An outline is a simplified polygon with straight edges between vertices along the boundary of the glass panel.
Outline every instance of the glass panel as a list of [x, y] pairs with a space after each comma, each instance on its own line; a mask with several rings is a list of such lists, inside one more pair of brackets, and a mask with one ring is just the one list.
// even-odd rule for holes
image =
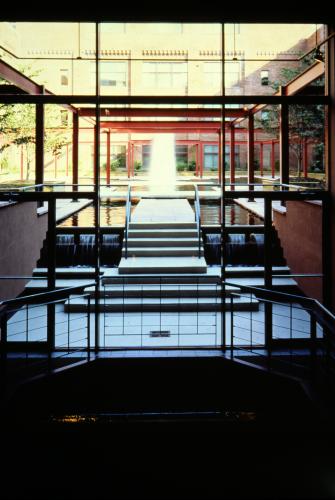
[[[221, 49], [221, 24], [215, 24], [143, 23], [111, 24], [107, 23], [101, 23], [101, 61], [123, 61], [127, 67], [126, 74], [126, 85], [116, 85], [107, 89], [105, 84], [101, 86], [101, 94], [110, 93], [117, 95], [214, 95], [221, 93], [222, 79], [220, 67]], [[204, 63], [214, 63], [213, 68], [205, 67]]]
[[[281, 85], [286, 85], [309, 68], [316, 64], [316, 60], [320, 60], [314, 49], [327, 37], [326, 25], [309, 24], [225, 24], [225, 94], [230, 95], [270, 95], [275, 93]], [[309, 94], [324, 93], [324, 83], [322, 79], [323, 68], [320, 64], [316, 71], [314, 67], [317, 83], [310, 84], [304, 91]], [[324, 45], [320, 49], [322, 59], [324, 51]], [[319, 70], [321, 75], [317, 76]]]
[[0, 103], [0, 187], [13, 186], [35, 185], [35, 122], [36, 114], [34, 105], [26, 104], [20, 104], [8, 105]]
[[291, 183], [313, 187], [325, 187], [325, 107], [322, 105], [289, 105], [289, 145], [290, 153], [289, 158], [290, 180]]
[[62, 95], [77, 94], [92, 94], [96, 90], [90, 86], [91, 63], [95, 58], [95, 25], [91, 23], [71, 23], [23, 22], [15, 23], [15, 29], [12, 23], [0, 22], [1, 57], [9, 64], [53, 93]]

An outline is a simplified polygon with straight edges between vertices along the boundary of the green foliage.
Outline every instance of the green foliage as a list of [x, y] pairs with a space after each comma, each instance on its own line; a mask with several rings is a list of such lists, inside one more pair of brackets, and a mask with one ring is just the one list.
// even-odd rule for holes
[[[13, 105], [0, 105], [0, 134], [4, 139], [0, 148], [0, 153], [13, 144], [18, 146], [23, 145], [26, 151], [27, 165], [27, 179], [29, 179], [29, 171], [34, 152], [34, 146], [36, 141], [35, 126], [35, 120], [36, 114], [35, 109], [35, 105], [27, 104], [15, 104]], [[44, 150], [56, 156], [60, 155], [63, 147], [70, 143], [71, 137], [70, 128], [66, 129], [60, 129], [61, 123], [60, 108], [58, 105], [45, 105], [45, 125]], [[29, 78], [37, 77], [39, 73], [30, 66], [23, 66], [18, 69]]]
[[[290, 150], [295, 154], [297, 162], [297, 176], [300, 177], [302, 169], [302, 162], [304, 146], [307, 140], [320, 141], [318, 147], [321, 152], [319, 155], [319, 161], [323, 163], [323, 152], [324, 146], [323, 142], [324, 128], [324, 107], [321, 105], [300, 105], [297, 104], [289, 106], [289, 130]], [[257, 126], [263, 127], [264, 131], [273, 137], [278, 137], [280, 116], [279, 115], [279, 106], [266, 106], [266, 112], [262, 112], [262, 117], [255, 120]], [[298, 75], [311, 64], [310, 58], [305, 58], [299, 67], [294, 69], [290, 68], [282, 68], [279, 80], [270, 83], [271, 87], [277, 92], [281, 86], [286, 84]], [[324, 84], [320, 78], [316, 85]]]

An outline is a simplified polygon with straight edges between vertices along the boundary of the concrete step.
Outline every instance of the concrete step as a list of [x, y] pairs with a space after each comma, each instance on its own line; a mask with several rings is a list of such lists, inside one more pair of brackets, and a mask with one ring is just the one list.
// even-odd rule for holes
[[[138, 257], [155, 257], [176, 256], [174, 257], [182, 256], [199, 257], [199, 251], [197, 246], [187, 247], [154, 247], [132, 247], [128, 248], [128, 259], [133, 256]], [[200, 252], [203, 257], [204, 254], [203, 247], [201, 247]], [[125, 247], [122, 250], [122, 256], [125, 257]]]
[[141, 239], [145, 238], [149, 239], [156, 238], [197, 238], [198, 234], [197, 230], [193, 229], [180, 229], [178, 228], [174, 229], [168, 228], [170, 229], [133, 229], [129, 230], [128, 235], [128, 239], [137, 238], [141, 238]]
[[[180, 285], [164, 283], [160, 285], [149, 284], [143, 285], [130, 284], [121, 285], [123, 284], [115, 285], [110, 284], [100, 289], [100, 293], [102, 297], [115, 297], [124, 298], [135, 297], [139, 298], [143, 297], [147, 298], [172, 297], [220, 297], [222, 292], [220, 284], [190, 284], [188, 285], [184, 284]], [[227, 286], [225, 290], [225, 295], [228, 296], [233, 292], [239, 293], [239, 289], [235, 287], [229, 287]], [[92, 288], [91, 294], [93, 297], [94, 291]]]
[[[99, 310], [102, 312], [118, 313], [131, 312], [137, 312], [141, 313], [146, 312], [185, 312], [222, 311], [221, 299], [204, 298], [185, 298], [181, 300], [174, 298], [139, 298], [141, 299], [131, 298], [124, 299], [116, 298], [109, 298], [99, 303]], [[234, 299], [233, 306], [234, 311], [257, 311], [259, 307], [259, 302], [254, 298], [245, 298], [242, 297]], [[70, 302], [64, 305], [65, 312], [76, 313], [87, 312], [88, 307], [88, 303], [86, 299], [73, 297]], [[231, 302], [228, 297], [224, 302], [224, 310], [231, 310]], [[91, 299], [90, 308], [92, 312], [95, 310], [95, 301]]]
[[169, 247], [184, 246], [189, 247], [198, 245], [198, 238], [172, 238], [174, 237], [168, 238], [141, 238], [137, 237], [135, 238], [128, 238], [128, 248], [135, 247], [148, 247], [153, 246]]
[[[264, 266], [227, 266], [226, 269], [227, 281], [228, 277], [235, 276], [233, 277], [246, 276], [264, 276]], [[279, 274], [287, 275], [291, 273], [290, 268], [286, 266], [272, 266], [272, 274], [275, 275], [281, 275]]]
[[180, 222], [172, 221], [170, 222], [129, 222], [129, 228], [132, 229], [187, 229], [185, 228], [192, 229], [197, 229], [197, 222]]
[[172, 274], [187, 273], [206, 273], [207, 265], [204, 258], [179, 256], [177, 257], [163, 257], [134, 257], [126, 259], [122, 257], [118, 270], [120, 275], [129, 274], [167, 274], [174, 273]]
[[195, 286], [198, 284], [220, 284], [221, 282], [220, 269], [210, 268], [209, 267], [205, 273], [197, 273], [196, 275], [192, 273], [173, 273], [157, 275], [148, 273], [147, 275], [132, 273], [134, 274], [120, 276], [118, 273], [118, 268], [110, 269], [109, 275], [102, 278], [102, 285], [113, 284], [137, 284], [141, 285], [156, 284], [174, 284], [178, 285], [185, 284], [194, 284]]

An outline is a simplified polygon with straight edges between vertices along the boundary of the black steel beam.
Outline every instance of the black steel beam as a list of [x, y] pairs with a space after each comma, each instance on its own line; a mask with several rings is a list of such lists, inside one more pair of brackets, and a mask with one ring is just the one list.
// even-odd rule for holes
[[278, 105], [283, 103], [294, 104], [322, 104], [327, 105], [330, 101], [328, 96], [302, 96], [298, 95], [288, 96], [265, 96], [257, 95], [247, 96], [243, 95], [239, 96], [163, 96], [102, 96], [98, 97], [94, 95], [31, 95], [9, 95], [0, 95], [1, 102], [5, 104], [22, 103], [52, 103], [62, 105], [80, 104], [78, 105], [99, 103], [100, 105], [115, 104], [141, 104], [145, 105], [156, 104], [185, 104], [185, 106], [192, 104], [215, 104], [219, 105], [232, 104], [265, 104]]

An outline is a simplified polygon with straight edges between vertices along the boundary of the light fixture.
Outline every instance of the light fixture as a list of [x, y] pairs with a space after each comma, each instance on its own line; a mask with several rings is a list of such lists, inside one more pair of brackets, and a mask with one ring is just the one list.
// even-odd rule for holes
[[316, 47], [314, 51], [313, 56], [314, 60], [320, 62], [324, 62], [324, 55], [321, 51], [319, 47]]

